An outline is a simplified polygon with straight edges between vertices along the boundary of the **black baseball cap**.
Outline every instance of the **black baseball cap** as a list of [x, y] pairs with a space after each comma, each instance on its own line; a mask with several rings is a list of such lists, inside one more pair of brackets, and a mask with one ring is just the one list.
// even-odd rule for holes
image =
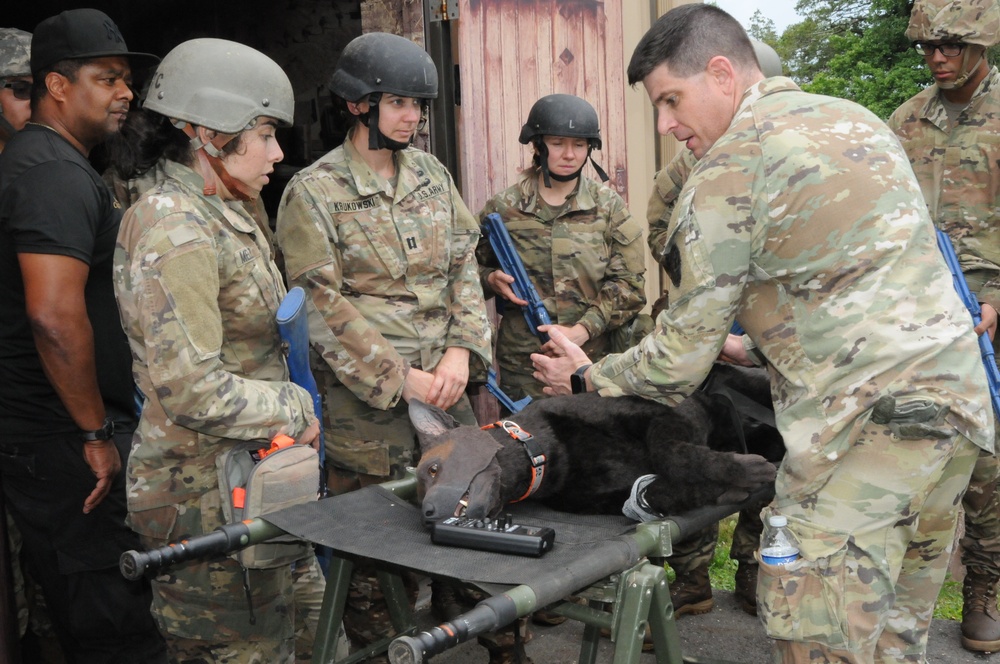
[[125, 41], [113, 20], [101, 11], [90, 8], [68, 10], [44, 20], [35, 27], [31, 47], [30, 68], [34, 75], [60, 61], [70, 59], [86, 59], [115, 56], [123, 56], [134, 60], [135, 66], [149, 66], [159, 61], [158, 57], [151, 54], [128, 51]]

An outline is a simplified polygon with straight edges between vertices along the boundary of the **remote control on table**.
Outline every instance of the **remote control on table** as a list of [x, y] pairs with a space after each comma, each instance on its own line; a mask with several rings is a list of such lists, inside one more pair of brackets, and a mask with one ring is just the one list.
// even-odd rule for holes
[[433, 523], [431, 538], [433, 543], [501, 553], [539, 557], [552, 548], [555, 534], [553, 528], [513, 525], [510, 513], [505, 518], [491, 519], [475, 519], [464, 517], [452, 517]]

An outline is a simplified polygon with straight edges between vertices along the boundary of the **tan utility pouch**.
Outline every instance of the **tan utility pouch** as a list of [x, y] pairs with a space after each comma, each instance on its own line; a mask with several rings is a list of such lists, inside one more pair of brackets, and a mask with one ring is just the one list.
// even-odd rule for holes
[[[241, 442], [219, 456], [216, 461], [224, 512], [227, 522], [232, 523], [251, 519], [289, 507], [317, 500], [319, 483], [319, 465], [317, 452], [310, 446], [293, 444], [288, 436], [278, 436], [269, 449], [258, 442]], [[235, 552], [232, 556], [246, 568], [265, 569], [289, 564], [307, 555], [310, 544], [289, 536], [283, 536]]]

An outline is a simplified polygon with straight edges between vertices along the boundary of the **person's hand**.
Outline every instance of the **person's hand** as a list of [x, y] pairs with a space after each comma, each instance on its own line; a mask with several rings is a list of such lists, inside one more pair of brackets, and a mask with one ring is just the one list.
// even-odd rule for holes
[[408, 404], [413, 397], [425, 403], [429, 403], [427, 395], [434, 381], [434, 375], [428, 372], [415, 368], [410, 368], [405, 379], [402, 393], [402, 397]]
[[981, 304], [981, 323], [975, 327], [975, 332], [977, 336], [981, 336], [984, 332], [988, 332], [989, 339], [992, 341], [995, 336], [998, 320], [998, 313], [995, 308], [988, 304]]
[[312, 421], [304, 431], [295, 441], [296, 444], [307, 445], [319, 452], [320, 434], [320, 424], [318, 419], [314, 418]]
[[547, 386], [542, 391], [548, 395], [560, 395], [571, 394], [570, 377], [578, 367], [591, 363], [589, 359], [582, 349], [571, 341], [554, 325], [541, 325], [539, 330], [548, 334], [555, 347], [553, 356], [539, 353], [531, 353], [531, 359], [536, 370], [533, 374], [534, 378]]
[[514, 277], [500, 270], [495, 270], [487, 276], [486, 281], [495, 294], [519, 306], [527, 306], [528, 302], [516, 296], [513, 291], [510, 285], [515, 281]]
[[[567, 327], [554, 324], [549, 327], [556, 329], [566, 337], [569, 341], [578, 346], [583, 346], [590, 338], [589, 331], [581, 324], [577, 324], [571, 327]], [[542, 346], [542, 352], [551, 357], [556, 357], [564, 353], [551, 339]]]
[[103, 441], [88, 441], [83, 443], [83, 458], [97, 479], [96, 487], [85, 500], [82, 513], [87, 514], [97, 507], [110, 491], [113, 480], [121, 469], [121, 460], [117, 448], [112, 440]]
[[435, 379], [427, 393], [426, 402], [446, 410], [455, 405], [464, 393], [469, 377], [469, 360], [470, 352], [467, 348], [449, 347], [441, 360], [431, 372]]
[[753, 367], [754, 363], [750, 360], [749, 355], [744, 346], [740, 335], [729, 334], [726, 340], [718, 358], [720, 361], [742, 366], [747, 367]]

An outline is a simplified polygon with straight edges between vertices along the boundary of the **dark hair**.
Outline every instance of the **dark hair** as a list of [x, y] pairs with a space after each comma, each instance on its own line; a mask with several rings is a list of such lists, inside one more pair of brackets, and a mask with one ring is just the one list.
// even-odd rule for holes
[[667, 63], [673, 75], [685, 79], [703, 71], [712, 58], [721, 55], [729, 59], [735, 67], [746, 69], [759, 66], [752, 44], [745, 31], [735, 19], [723, 10], [711, 5], [696, 3], [674, 8], [659, 18], [641, 39], [632, 56], [627, 71], [629, 85], [635, 85], [643, 80], [659, 65]]
[[48, 73], [57, 73], [65, 77], [71, 82], [76, 82], [80, 69], [91, 60], [85, 59], [68, 59], [59, 61], [33, 75], [33, 79], [30, 98], [30, 107], [33, 112], [36, 108], [37, 104], [48, 92], [47, 86], [45, 80]]
[[129, 180], [145, 175], [162, 157], [190, 166], [193, 162], [193, 154], [190, 147], [190, 140], [184, 132], [173, 125], [169, 119], [160, 114], [139, 108], [132, 108], [119, 131], [109, 137], [103, 145], [110, 165], [121, 179]]

